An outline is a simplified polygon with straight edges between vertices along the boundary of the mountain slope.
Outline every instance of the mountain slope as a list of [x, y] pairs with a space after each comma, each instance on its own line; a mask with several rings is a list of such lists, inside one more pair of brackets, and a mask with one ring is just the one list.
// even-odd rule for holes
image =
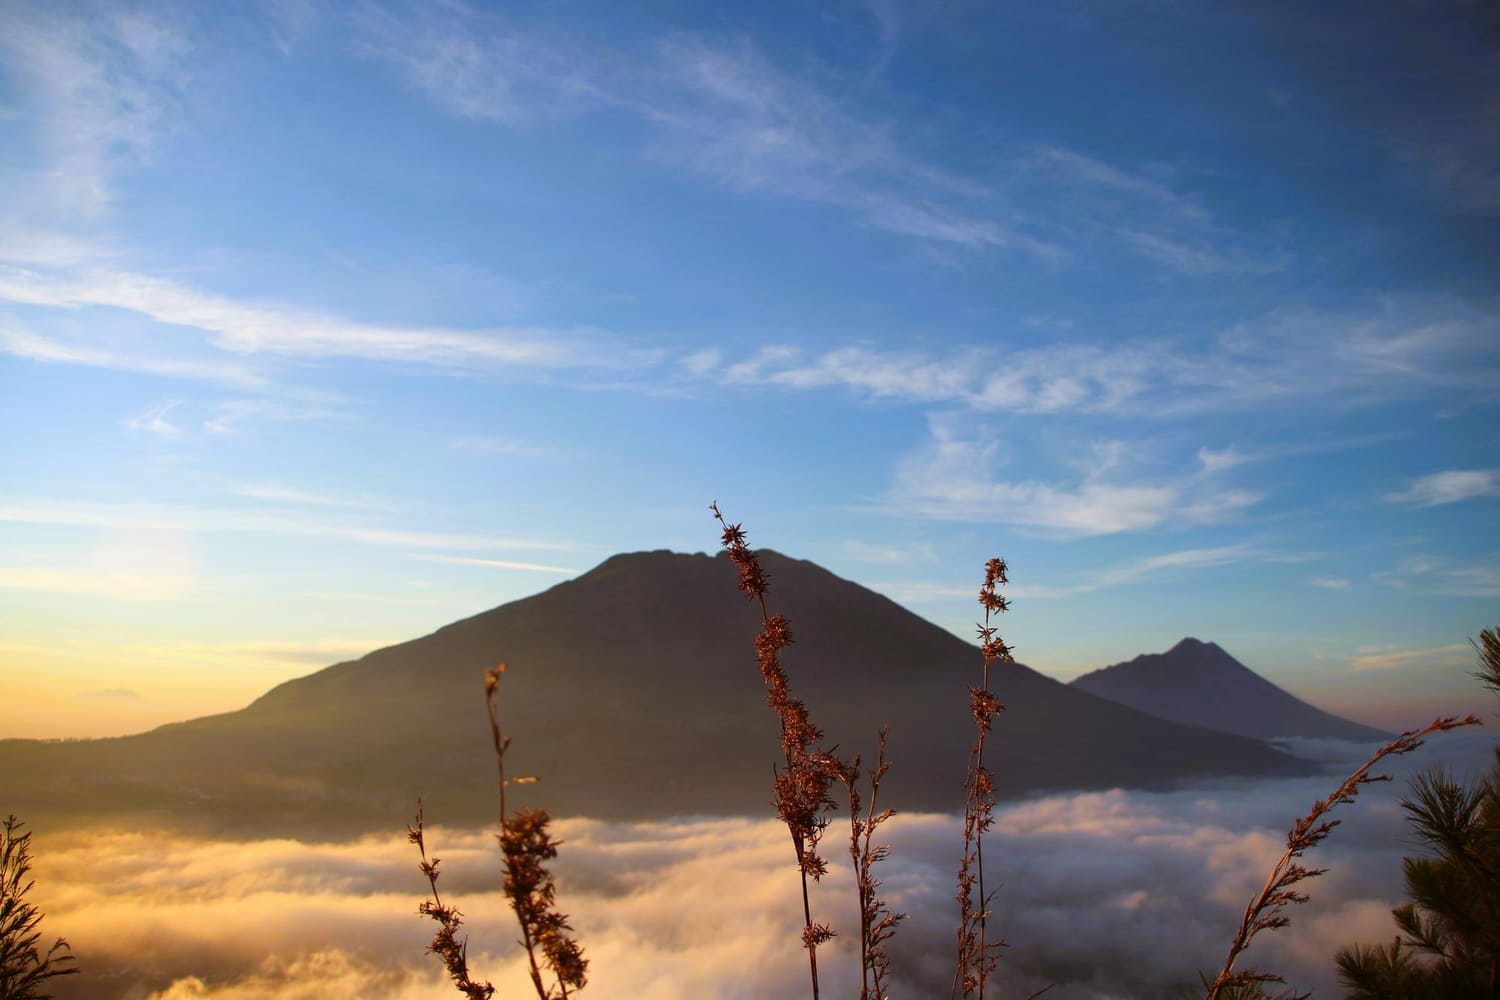
[[1148, 654], [1080, 676], [1071, 682], [1071, 686], [1171, 721], [1199, 725], [1251, 738], [1314, 737], [1362, 741], [1382, 741], [1391, 737], [1389, 733], [1327, 713], [1295, 697], [1251, 671], [1216, 644], [1187, 637], [1165, 653]]
[[[527, 797], [556, 813], [628, 818], [766, 811], [779, 737], [751, 647], [759, 619], [735, 588], [735, 573], [727, 558], [659, 551], [615, 556], [577, 579], [399, 644], [280, 685], [241, 711], [175, 724], [132, 737], [64, 743], [0, 741], [7, 807], [29, 816], [67, 814], [79, 818], [142, 813], [225, 832], [390, 827], [410, 815], [419, 794], [437, 822], [480, 821], [492, 816], [494, 768], [481, 690], [483, 669], [502, 659], [511, 665], [501, 687], [502, 727], [515, 741], [506, 762], [512, 773], [538, 773], [543, 783]], [[843, 754], [861, 751], [870, 760], [879, 726], [889, 723], [892, 768], [881, 798], [903, 809], [957, 809], [970, 733], [966, 688], [980, 676], [978, 649], [883, 597], [805, 562], [762, 551], [773, 609], [789, 617], [796, 641], [784, 658], [794, 689]], [[1162, 785], [1195, 775], [1293, 773], [1305, 765], [1256, 741], [1165, 722], [1017, 666], [1000, 671], [993, 685], [1007, 707], [989, 744], [1001, 794], [1051, 789]]]

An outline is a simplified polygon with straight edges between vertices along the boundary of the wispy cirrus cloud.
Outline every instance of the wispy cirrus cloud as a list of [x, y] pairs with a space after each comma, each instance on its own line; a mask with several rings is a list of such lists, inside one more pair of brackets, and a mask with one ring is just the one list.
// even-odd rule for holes
[[1134, 252], [1181, 273], [1203, 276], [1246, 275], [1266, 275], [1285, 270], [1292, 262], [1287, 254], [1259, 255], [1248, 252], [1227, 252], [1204, 240], [1196, 241], [1133, 228], [1120, 227], [1116, 232], [1123, 243]]
[[1404, 670], [1416, 667], [1425, 668], [1450, 668], [1471, 666], [1474, 659], [1474, 648], [1466, 644], [1458, 643], [1434, 647], [1420, 648], [1406, 648], [1386, 646], [1362, 648], [1349, 658], [1349, 669], [1356, 672], [1380, 672]]
[[[1272, 402], [1300, 405], [1383, 401], [1463, 387], [1492, 398], [1496, 391], [1481, 374], [1500, 362], [1500, 319], [1456, 302], [1410, 301], [1371, 313], [1273, 313], [1188, 342], [1154, 338], [1092, 343], [1077, 337], [1043, 347], [959, 346], [944, 352], [891, 349], [871, 344], [852, 344], [819, 351], [788, 344], [770, 344], [714, 370], [728, 383], [803, 389], [839, 388], [875, 399], [920, 403], [946, 403], [989, 412], [1123, 414], [1168, 418], [1262, 406]], [[1250, 456], [1208, 452], [1202, 457], [1205, 467], [1225, 468]]]
[[1278, 558], [1275, 554], [1256, 549], [1247, 544], [1181, 550], [1143, 558], [1089, 574], [1087, 580], [1073, 589], [1075, 593], [1126, 585], [1173, 574], [1182, 571], [1250, 562], [1273, 561]]
[[[1179, 550], [1161, 553], [1071, 575], [1069, 582], [1050, 584], [1020, 584], [1008, 586], [1006, 592], [1008, 596], [1026, 599], [1059, 599], [1152, 580], [1179, 578], [1201, 569], [1247, 564], [1284, 561], [1287, 557], [1283, 554], [1246, 543], [1233, 545]], [[972, 597], [974, 587], [909, 580], [872, 583], [872, 587], [899, 602], [949, 600], [955, 598]]]
[[882, 565], [908, 565], [933, 561], [938, 557], [933, 547], [925, 543], [873, 543], [849, 538], [838, 545], [838, 551], [846, 558], [859, 563]]
[[205, 664], [234, 664], [254, 668], [291, 668], [323, 665], [357, 657], [400, 641], [393, 638], [380, 638], [332, 636], [305, 640], [239, 640], [156, 642], [125, 642], [111, 648], [141, 661], [198, 666]]
[[107, 701], [116, 701], [131, 702], [141, 700], [142, 695], [133, 689], [121, 688], [108, 688], [83, 693], [82, 697]]
[[130, 531], [161, 531], [226, 534], [259, 534], [336, 539], [390, 547], [485, 551], [510, 550], [535, 551], [564, 551], [578, 548], [571, 543], [463, 532], [440, 532], [417, 530], [349, 517], [335, 519], [267, 509], [225, 509], [176, 505], [91, 503], [39, 498], [14, 498], [0, 505], [0, 522], [118, 529]]
[[598, 343], [603, 337], [595, 331], [513, 328], [472, 331], [435, 327], [399, 327], [361, 323], [295, 308], [244, 302], [147, 275], [124, 272], [94, 272], [78, 275], [56, 275], [10, 267], [0, 268], [0, 300], [66, 309], [98, 306], [129, 310], [166, 324], [202, 330], [211, 346], [233, 355], [312, 359], [357, 359], [409, 363], [426, 367], [554, 369], [623, 368], [655, 362], [656, 355]]
[[1374, 574], [1372, 580], [1387, 586], [1437, 596], [1486, 598], [1500, 596], [1500, 572], [1488, 565], [1456, 566], [1447, 560], [1424, 555], [1410, 557], [1404, 560], [1394, 569]]
[[171, 570], [155, 571], [148, 569], [120, 569], [96, 566], [78, 567], [63, 567], [48, 565], [12, 564], [0, 566], [0, 589], [7, 590], [60, 594], [134, 603], [145, 603], [174, 600], [182, 596], [190, 585], [190, 580], [182, 574]]
[[963, 423], [934, 415], [929, 417], [929, 440], [899, 463], [890, 488], [879, 506], [883, 509], [934, 520], [1014, 525], [1048, 535], [1076, 538], [1149, 530], [1170, 521], [1177, 523], [1218, 523], [1259, 502], [1261, 495], [1245, 490], [1228, 488], [1186, 474], [1174, 480], [1145, 481], [1125, 478], [1119, 467], [1125, 449], [1122, 442], [1096, 442], [1091, 454], [1079, 463], [1081, 475], [1050, 482], [1037, 479], [1001, 479], [1002, 453], [999, 439]]
[[133, 525], [97, 539], [88, 551], [53, 552], [39, 558], [31, 552], [23, 552], [11, 557], [17, 561], [0, 567], [0, 589], [38, 593], [56, 593], [134, 603], [173, 601], [192, 598], [202, 583], [196, 550], [191, 538], [177, 526], [167, 522]]
[[456, 565], [504, 569], [566, 575], [576, 575], [583, 571], [578, 569], [529, 562], [448, 555], [418, 555], [417, 558], [425, 561]]
[[[658, 38], [616, 37], [609, 46], [568, 33], [520, 26], [497, 14], [454, 4], [437, 17], [398, 6], [365, 9], [354, 19], [362, 50], [394, 67], [407, 83], [452, 115], [505, 128], [526, 128], [537, 119], [612, 113], [644, 126], [642, 154], [747, 194], [827, 205], [867, 228], [971, 251], [1004, 251], [1056, 265], [1104, 240], [1150, 264], [1181, 274], [1203, 276], [1271, 274], [1288, 266], [1290, 254], [1217, 221], [1202, 203], [1173, 189], [1173, 178], [1101, 160], [1070, 148], [1010, 142], [1017, 148], [982, 179], [955, 172], [913, 151], [894, 122], [849, 95], [867, 90], [880, 73], [853, 89], [837, 78], [787, 72], [743, 36], [727, 39], [677, 33]], [[884, 66], [896, 37], [881, 32], [877, 64]]]
[[1214, 474], [1240, 465], [1250, 460], [1243, 452], [1231, 445], [1222, 449], [1214, 449], [1206, 447], [1200, 448], [1197, 454], [1197, 458], [1205, 473]]
[[1210, 212], [1200, 201], [1180, 194], [1164, 181], [1126, 170], [1074, 150], [1053, 145], [1033, 146], [1027, 158], [1027, 168], [1040, 173], [1047, 173], [1059, 178], [1074, 195], [1096, 194], [1118, 204], [1121, 195], [1152, 205], [1178, 220], [1201, 222], [1210, 218]]
[[1404, 490], [1386, 494], [1384, 499], [1392, 503], [1416, 507], [1429, 507], [1455, 503], [1475, 498], [1500, 495], [1500, 469], [1473, 469], [1469, 470], [1447, 470], [1415, 478]]
[[66, 341], [40, 335], [0, 318], [0, 353], [38, 362], [67, 364], [134, 372], [184, 379], [228, 384], [244, 389], [261, 389], [268, 385], [267, 379], [251, 365], [234, 360], [194, 357], [163, 357], [154, 350], [135, 344], [104, 345]]
[[174, 399], [155, 404], [137, 414], [126, 419], [123, 425], [132, 430], [168, 438], [180, 437], [180, 428], [167, 420], [167, 414], [182, 405], [182, 401]]
[[[715, 384], [799, 392], [840, 391], [899, 404], [945, 404], [977, 413], [1139, 415], [1162, 421], [1266, 405], [1348, 405], [1465, 387], [1481, 394], [1494, 390], [1472, 383], [1495, 352], [1492, 320], [1444, 307], [1422, 319], [1418, 303], [1386, 307], [1381, 318], [1333, 317], [1328, 334], [1313, 348], [1293, 334], [1312, 320], [1268, 316], [1263, 340], [1239, 326], [1199, 345], [1151, 341], [1059, 344], [1011, 350], [991, 345], [958, 346], [945, 352], [892, 349], [866, 344], [816, 350], [772, 344], [737, 362], [716, 351], [678, 355], [604, 331], [474, 331], [373, 326], [288, 308], [242, 302], [147, 276], [115, 273], [70, 276], [0, 266], [0, 298], [67, 311], [94, 306], [134, 310], [164, 324], [200, 331], [194, 356], [163, 360], [150, 340], [122, 338], [103, 346], [42, 338], [0, 320], [0, 350], [40, 361], [108, 367], [234, 384], [248, 394], [203, 404], [202, 430], [225, 435], [250, 420], [323, 420], [347, 416], [340, 398], [270, 381], [277, 368], [311, 360], [366, 360], [466, 375], [479, 373], [635, 387], [701, 388]], [[901, 462], [883, 504], [890, 509], [929, 519], [1014, 524], [1039, 532], [1073, 538], [1145, 530], [1173, 521], [1198, 524], [1228, 521], [1261, 501], [1260, 491], [1215, 484], [1215, 477], [1252, 461], [1372, 443], [1382, 436], [1255, 449], [1200, 449], [1199, 478], [1132, 479], [1098, 473], [1078, 478], [996, 475], [995, 454], [978, 432], [933, 444]], [[1388, 501], [1427, 507], [1497, 493], [1496, 470], [1452, 470], [1417, 480]], [[561, 457], [564, 453], [497, 437], [454, 438], [453, 449]], [[163, 413], [133, 416], [132, 428], [167, 435], [188, 427]], [[1446, 579], [1443, 593], [1484, 594], [1495, 585], [1475, 573]]]
[[410, 85], [456, 116], [514, 128], [534, 120], [587, 112], [620, 114], [646, 127], [641, 154], [742, 192], [821, 204], [845, 211], [861, 225], [926, 241], [975, 249], [1006, 249], [1056, 260], [1063, 252], [1034, 228], [1004, 217], [989, 201], [988, 187], [913, 156], [892, 138], [896, 130], [835, 96], [836, 89], [781, 71], [745, 39], [726, 41], [681, 34], [652, 39], [621, 39], [611, 48], [556, 32], [523, 31], [498, 16], [453, 4], [442, 18], [389, 6], [357, 18], [363, 50], [395, 67]]
[[1159, 525], [1171, 515], [1180, 497], [1172, 487], [1094, 483], [1061, 485], [1029, 480], [1016, 482], [983, 479], [967, 474], [934, 479], [932, 466], [922, 465], [904, 469], [888, 507], [901, 513], [934, 519], [986, 523], [1007, 523], [1070, 537], [1086, 537], [1147, 529]]
[[1400, 435], [1395, 433], [1381, 432], [1320, 440], [1314, 439], [1288, 443], [1242, 447], [1234, 444], [1218, 449], [1203, 446], [1196, 454], [1204, 475], [1213, 475], [1245, 465], [1278, 461], [1283, 459], [1326, 454], [1377, 446], [1397, 439]]
[[462, 436], [449, 441], [448, 447], [454, 451], [486, 455], [498, 455], [527, 458], [559, 458], [573, 456], [573, 452], [551, 445], [543, 445], [524, 440], [495, 436]]
[[[362, 360], [460, 373], [517, 374], [657, 385], [719, 383], [800, 390], [841, 389], [881, 401], [951, 404], [982, 412], [1128, 414], [1168, 418], [1282, 402], [1303, 405], [1386, 400], [1459, 388], [1494, 393], [1479, 373], [1500, 359], [1500, 321], [1451, 303], [1407, 303], [1375, 315], [1274, 315], [1192, 343], [1156, 339], [1093, 343], [1076, 339], [1041, 347], [959, 346], [945, 352], [892, 349], [871, 344], [849, 344], [821, 350], [772, 343], [739, 360], [699, 350], [680, 355], [603, 330], [584, 327], [510, 327], [482, 330], [369, 324], [294, 307], [241, 301], [148, 275], [120, 272], [61, 273], [0, 266], [0, 301], [65, 310], [95, 307], [122, 309], [201, 334], [194, 355], [163, 359], [140, 340], [88, 341], [41, 336], [0, 320], [0, 351], [40, 361], [98, 366], [233, 383], [264, 393], [274, 392], [267, 373], [275, 363]], [[293, 408], [305, 416], [327, 416], [327, 402], [274, 390], [287, 398], [277, 405], [264, 398], [228, 404], [207, 428], [225, 431], [238, 420], [234, 407]], [[1237, 458], [1227, 452], [1204, 454], [1205, 468]], [[1316, 324], [1320, 337], [1305, 335]]]
[[108, 208], [113, 199], [112, 178], [118, 170], [144, 161], [174, 116], [189, 76], [184, 62], [193, 45], [177, 23], [146, 9], [111, 8], [85, 15], [57, 5], [20, 2], [0, 8], [0, 45], [11, 82], [40, 112], [15, 124], [34, 133], [43, 162], [27, 175], [28, 197], [7, 199], [7, 213], [14, 219], [34, 214], [37, 199], [48, 208], [43, 218], [87, 219]]
[[212, 434], [231, 435], [241, 430], [246, 424], [254, 422], [324, 421], [344, 418], [348, 415], [342, 408], [343, 400], [325, 393], [287, 386], [278, 386], [258, 396], [229, 398], [218, 401], [214, 406], [214, 415], [202, 422], [202, 429]]
[[1025, 203], [1041, 206], [1052, 223], [1114, 244], [1118, 249], [1178, 274], [1203, 277], [1226, 277], [1273, 274], [1287, 268], [1293, 257], [1265, 238], [1257, 240], [1220, 222], [1204, 202], [1174, 189], [1172, 176], [1157, 169], [1157, 174], [1102, 161], [1072, 149], [1039, 145], [1020, 158], [1014, 182], [1026, 193]]
[[223, 487], [224, 492], [251, 499], [300, 506], [323, 507], [338, 509], [389, 512], [396, 508], [392, 503], [359, 496], [346, 496], [313, 492], [272, 482], [255, 483], [226, 483]]

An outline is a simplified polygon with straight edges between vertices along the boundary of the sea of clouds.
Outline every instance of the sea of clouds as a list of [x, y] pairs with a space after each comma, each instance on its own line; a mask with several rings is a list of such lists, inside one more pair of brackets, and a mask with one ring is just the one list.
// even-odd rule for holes
[[[423, 952], [436, 926], [416, 913], [426, 885], [403, 833], [329, 844], [283, 839], [234, 842], [185, 837], [156, 830], [35, 830], [35, 899], [47, 913], [43, 931], [69, 938], [84, 974], [55, 982], [60, 997], [143, 1000], [456, 996], [436, 958]], [[1321, 778], [1225, 783], [1162, 793], [1114, 791], [1048, 796], [1002, 806], [985, 850], [988, 872], [999, 889], [992, 926], [1005, 938], [999, 996], [1022, 997], [1051, 984], [1048, 999], [1194, 996], [1200, 971], [1217, 970], [1246, 903], [1285, 846], [1285, 827], [1333, 787], [1372, 748], [1324, 744], [1315, 748], [1330, 770]], [[805, 997], [808, 965], [799, 944], [800, 898], [788, 834], [775, 820], [699, 818], [655, 824], [560, 819], [556, 831], [566, 842], [554, 866], [560, 898], [591, 961], [587, 997], [668, 999]], [[1345, 823], [1307, 860], [1330, 871], [1307, 885], [1312, 901], [1291, 911], [1292, 927], [1260, 935], [1245, 959], [1323, 997], [1340, 996], [1331, 956], [1340, 944], [1386, 942], [1395, 934], [1389, 911], [1401, 898], [1401, 857], [1415, 849], [1399, 803], [1407, 773], [1440, 760], [1471, 776], [1484, 771], [1493, 738], [1483, 733], [1449, 734], [1391, 768], [1398, 780], [1373, 786], [1339, 813]], [[947, 997], [954, 952], [954, 869], [961, 838], [958, 816], [900, 814], [885, 827], [893, 851], [881, 874], [889, 902], [912, 915], [892, 943], [893, 997]], [[465, 914], [471, 967], [507, 997], [530, 996], [514, 920], [499, 892], [499, 861], [492, 832], [428, 826], [428, 848], [443, 859], [442, 893]], [[836, 869], [813, 894], [815, 919], [831, 921], [841, 935], [818, 953], [825, 997], [858, 996], [857, 933], [844, 818], [839, 816], [823, 844]]]

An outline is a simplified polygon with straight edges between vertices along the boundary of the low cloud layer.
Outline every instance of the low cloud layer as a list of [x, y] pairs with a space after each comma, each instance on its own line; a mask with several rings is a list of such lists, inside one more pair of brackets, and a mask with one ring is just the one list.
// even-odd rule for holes
[[[70, 938], [84, 973], [60, 984], [62, 997], [168, 1000], [346, 996], [408, 998], [452, 996], [437, 960], [423, 953], [433, 926], [415, 913], [424, 888], [414, 849], [397, 833], [339, 844], [273, 840], [233, 843], [187, 838], [158, 831], [37, 831], [36, 901], [48, 912], [44, 930]], [[1220, 964], [1238, 914], [1284, 846], [1284, 830], [1298, 812], [1331, 789], [1362, 748], [1324, 746], [1319, 755], [1333, 759], [1328, 777], [1232, 784], [1166, 793], [1109, 792], [1045, 797], [1002, 808], [985, 854], [1000, 886], [994, 923], [1009, 944], [1002, 957], [1003, 995], [1024, 995], [1052, 983], [1051, 997], [1086, 998], [1194, 995], [1198, 972]], [[597, 997], [748, 998], [803, 995], [807, 966], [798, 946], [797, 882], [784, 829], [771, 820], [718, 819], [632, 825], [577, 819], [560, 822], [559, 897], [591, 959], [589, 994]], [[1331, 870], [1310, 884], [1312, 902], [1292, 912], [1292, 930], [1261, 935], [1246, 958], [1257, 966], [1281, 971], [1299, 989], [1337, 996], [1331, 956], [1341, 943], [1386, 941], [1395, 933], [1388, 909], [1401, 899], [1400, 857], [1412, 849], [1398, 804], [1405, 773], [1439, 759], [1473, 775], [1483, 769], [1487, 734], [1450, 734], [1400, 766], [1397, 781], [1368, 790], [1312, 861]], [[893, 942], [894, 996], [945, 995], [951, 975], [953, 869], [961, 836], [955, 816], [901, 814], [888, 826], [894, 854], [882, 873], [892, 905], [913, 915]], [[429, 827], [428, 844], [443, 861], [442, 891], [466, 916], [472, 966], [508, 996], [529, 995], [513, 921], [498, 890], [499, 861], [490, 832]], [[853, 910], [841, 819], [824, 842], [837, 869], [813, 895], [814, 911], [842, 933], [819, 959], [828, 996], [858, 993]]]

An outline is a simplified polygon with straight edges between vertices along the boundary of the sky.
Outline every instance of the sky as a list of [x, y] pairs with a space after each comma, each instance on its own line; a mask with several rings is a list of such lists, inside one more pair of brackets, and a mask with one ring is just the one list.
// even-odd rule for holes
[[1483, 707], [1468, 640], [1497, 621], [1500, 490], [1500, 25], [1483, 4], [1121, 3], [1079, 0], [1043, 5], [861, 3], [391, 3], [10, 3], [0, 6], [0, 736], [106, 736], [242, 706], [276, 683], [552, 586], [624, 550], [714, 551], [713, 500], [759, 544], [819, 563], [969, 637], [985, 558], [1008, 559], [1014, 603], [1001, 628], [1022, 661], [1061, 680], [1196, 635], [1320, 706], [1393, 728]]

